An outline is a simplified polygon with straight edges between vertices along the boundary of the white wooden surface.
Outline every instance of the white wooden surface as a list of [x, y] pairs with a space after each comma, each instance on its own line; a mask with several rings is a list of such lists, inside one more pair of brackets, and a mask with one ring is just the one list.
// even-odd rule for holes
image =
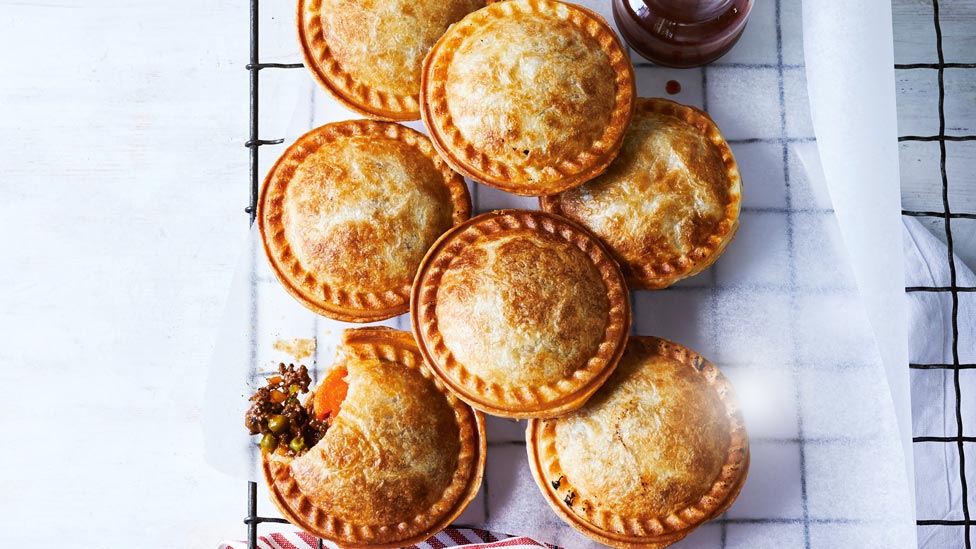
[[[0, 359], [5, 389], [0, 409], [8, 424], [0, 457], [0, 535], [4, 546], [155, 547], [212, 547], [219, 539], [243, 536], [244, 485], [209, 469], [202, 461], [199, 421], [205, 372], [227, 289], [246, 224], [242, 209], [247, 200], [246, 150], [241, 145], [247, 133], [247, 13], [245, 1], [136, 3], [108, 0], [0, 1], [0, 245]], [[901, 148], [905, 209], [941, 209], [937, 146], [906, 145]], [[897, 62], [935, 62], [934, 39], [927, 0], [894, 0]], [[935, 133], [933, 72], [903, 75], [898, 83], [901, 132]], [[941, 2], [949, 62], [975, 62], [974, 0]], [[976, 70], [947, 74], [947, 85], [961, 92], [947, 103], [949, 133], [974, 133]], [[950, 147], [953, 210], [976, 212], [973, 179], [976, 143]], [[976, 258], [976, 222], [952, 223], [963, 258]]]
[[247, 130], [247, 11], [243, 2], [130, 2], [102, 0], [0, 1], [0, 304], [0, 364], [4, 388], [0, 408], [6, 425], [0, 460], [0, 545], [7, 547], [213, 547], [219, 538], [243, 534], [245, 485], [211, 471], [203, 462], [199, 419], [206, 367], [238, 249], [246, 228], [246, 149], [241, 145]]

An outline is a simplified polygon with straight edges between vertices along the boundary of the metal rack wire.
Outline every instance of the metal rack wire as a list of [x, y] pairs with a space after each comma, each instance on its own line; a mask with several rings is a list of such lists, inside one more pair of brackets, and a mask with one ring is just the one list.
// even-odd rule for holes
[[949, 293], [951, 297], [952, 363], [938, 364], [925, 364], [913, 363], [908, 366], [912, 369], [925, 370], [952, 370], [955, 398], [956, 435], [951, 437], [913, 436], [913, 444], [955, 444], [959, 457], [959, 480], [961, 487], [961, 500], [962, 520], [933, 520], [922, 517], [917, 520], [917, 526], [962, 526], [962, 540], [966, 549], [972, 548], [971, 530], [974, 523], [970, 513], [966, 472], [965, 442], [976, 442], [976, 436], [965, 436], [962, 413], [962, 394], [960, 380], [960, 370], [976, 368], [976, 364], [961, 364], [959, 358], [959, 342], [958, 313], [960, 292], [976, 292], [976, 287], [962, 287], [957, 285], [956, 270], [953, 248], [952, 219], [976, 219], [976, 213], [960, 213], [951, 211], [949, 197], [949, 182], [946, 164], [946, 142], [976, 141], [976, 135], [946, 135], [945, 96], [944, 74], [947, 69], [976, 69], [976, 64], [960, 63], [945, 63], [939, 5], [939, 0], [932, 0], [934, 25], [936, 40], [937, 63], [895, 64], [896, 70], [937, 70], [939, 135], [922, 136], [914, 135], [899, 136], [899, 141], [938, 142], [940, 147], [940, 171], [941, 175], [943, 212], [903, 210], [903, 216], [939, 218], [944, 220], [950, 278], [948, 286], [916, 286], [906, 287], [906, 292], [930, 292]]
[[[259, 0], [250, 0], [250, 46], [249, 63], [245, 66], [249, 73], [249, 140], [243, 145], [249, 149], [249, 165], [250, 197], [249, 204], [245, 209], [245, 213], [249, 214], [249, 223], [253, 225], [256, 215], [259, 188], [259, 148], [263, 146], [283, 143], [284, 139], [264, 140], [259, 138], [259, 105], [260, 71], [267, 68], [274, 69], [285, 69], [302, 68], [304, 64], [261, 63], [259, 57]], [[259, 516], [257, 506], [257, 484], [250, 480], [247, 484], [247, 514], [244, 521], [248, 529], [247, 543], [248, 549], [255, 549], [257, 545], [257, 526], [262, 523], [288, 523], [286, 519]], [[322, 540], [318, 540], [319, 549], [324, 547]]]
[[[946, 142], [965, 141], [976, 141], [976, 135], [946, 135], [944, 70], [971, 69], [976, 68], [976, 64], [944, 63], [938, 0], [933, 1], [938, 63], [895, 64], [897, 70], [938, 70], [939, 110], [939, 134], [926, 136], [914, 135], [899, 136], [899, 141], [938, 142], [940, 147], [943, 211], [901, 211], [904, 216], [944, 219], [950, 274], [949, 286], [915, 286], [906, 288], [906, 292], [934, 292], [951, 294], [952, 303], [952, 363], [940, 364], [909, 364], [912, 370], [952, 370], [954, 374], [956, 437], [915, 436], [912, 441], [917, 444], [955, 444], [960, 458], [959, 477], [962, 489], [962, 520], [931, 520], [921, 516], [917, 522], [918, 527], [935, 526], [961, 526], [965, 547], [971, 549], [971, 528], [973, 524], [968, 503], [968, 491], [965, 467], [965, 442], [976, 442], [976, 436], [965, 436], [961, 405], [960, 370], [976, 369], [976, 364], [963, 364], [959, 362], [958, 341], [958, 312], [960, 292], [976, 292], [976, 287], [957, 287], [951, 224], [952, 219], [976, 219], [976, 213], [951, 212], [949, 201], [946, 162]], [[259, 0], [250, 0], [250, 57], [246, 68], [249, 72], [250, 103], [249, 112], [249, 137], [245, 145], [249, 150], [250, 201], [245, 210], [252, 224], [255, 219], [259, 188], [259, 151], [261, 146], [280, 144], [282, 139], [267, 140], [260, 138], [259, 117], [260, 72], [265, 69], [289, 69], [304, 68], [302, 63], [261, 63], [259, 47]], [[285, 519], [259, 516], [257, 502], [257, 483], [248, 481], [247, 514], [244, 520], [248, 530], [247, 540], [249, 549], [257, 547], [258, 525], [264, 523], [287, 523]], [[809, 524], [819, 522], [809, 517], [805, 497], [802, 522], [806, 547], [810, 546]], [[744, 142], [766, 141], [783, 146], [784, 172], [786, 171], [786, 144], [792, 140], [784, 135], [781, 139], [751, 139]], [[778, 70], [781, 81], [783, 68], [796, 68], [791, 65], [784, 65], [781, 50], [778, 64], [768, 67]], [[725, 539], [725, 525], [743, 521], [722, 517], [719, 521], [722, 526], [723, 546]], [[780, 83], [780, 100], [781, 117], [785, 115], [782, 93], [782, 83]], [[777, 2], [777, 32], [781, 32], [779, 28], [779, 2]], [[703, 69], [702, 76], [704, 89], [706, 73]], [[777, 36], [780, 47], [783, 37]], [[319, 539], [318, 548], [325, 547]]]

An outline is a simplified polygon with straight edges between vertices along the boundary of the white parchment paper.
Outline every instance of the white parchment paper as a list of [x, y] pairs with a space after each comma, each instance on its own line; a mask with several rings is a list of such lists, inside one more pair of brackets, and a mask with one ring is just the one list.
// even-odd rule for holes
[[[634, 57], [641, 96], [665, 96], [665, 82], [678, 80], [683, 91], [669, 98], [707, 109], [729, 141], [742, 171], [744, 186], [741, 225], [737, 237], [713, 268], [668, 290], [633, 292], [633, 333], [666, 337], [696, 350], [715, 362], [736, 387], [751, 435], [751, 471], [739, 499], [721, 519], [707, 523], [678, 545], [682, 547], [837, 546], [915, 547], [910, 480], [898, 420], [907, 416], [907, 363], [898, 307], [880, 308], [902, 298], [900, 251], [888, 253], [885, 238], [900, 245], [900, 232], [887, 232], [888, 215], [897, 215], [897, 158], [881, 154], [861, 158], [853, 183], [836, 170], [863, 149], [885, 150], [890, 128], [882, 124], [877, 132], [847, 127], [832, 119], [830, 104], [843, 98], [824, 94], [821, 72], [835, 62], [838, 49], [846, 61], [872, 66], [889, 62], [857, 48], [843, 48], [844, 35], [802, 19], [799, 1], [757, 2], [742, 41], [722, 60], [704, 69], [677, 70], [651, 66]], [[317, 374], [331, 362], [340, 330], [354, 326], [310, 314], [281, 288], [268, 268], [254, 230], [233, 283], [210, 374], [204, 420], [208, 459], [216, 468], [241, 478], [254, 478], [258, 451], [242, 425], [248, 397], [278, 362], [297, 362], [279, 343], [299, 338], [316, 340], [315, 353], [301, 360]], [[522, 535], [574, 549], [597, 546], [562, 523], [544, 501], [529, 473], [524, 444], [524, 422], [488, 418], [488, 461], [483, 490], [457, 523]], [[262, 138], [286, 137], [286, 145], [313, 126], [354, 117], [315, 86], [302, 70], [262, 78]], [[267, 7], [272, 22], [261, 47], [274, 53], [263, 61], [298, 61], [291, 9]], [[477, 213], [505, 207], [537, 208], [537, 201], [471, 183]], [[887, 10], [851, 9], [858, 16], [876, 16], [878, 26], [890, 27]], [[583, 1], [586, 5], [612, 20], [608, 1]], [[877, 120], [895, 121], [893, 104], [878, 105]], [[268, 166], [283, 148], [262, 148], [262, 166]], [[409, 319], [402, 316], [379, 324], [409, 330]], [[843, 100], [871, 102], [880, 88], [873, 84], [865, 95]], [[837, 188], [863, 184], [863, 192], [841, 194]], [[872, 267], [863, 259], [868, 248], [881, 263]], [[818, 109], [811, 119], [806, 80]], [[263, 503], [260, 514], [275, 515], [272, 504]], [[845, 109], [845, 124], [862, 123]], [[874, 209], [878, 216], [846, 216]], [[825, 157], [821, 170], [817, 139]], [[857, 133], [857, 148], [847, 139]], [[804, 69], [804, 46], [810, 68]]]
[[[818, 140], [819, 157], [861, 296], [873, 329], [894, 403], [913, 509], [915, 503], [910, 394], [908, 367], [908, 327], [906, 303], [901, 297], [905, 286], [903, 247], [898, 234], [902, 228], [894, 69], [893, 40], [890, 2], [882, 0], [852, 3], [841, 18], [831, 13], [836, 4], [825, 0], [807, 0], [804, 4], [804, 44], [811, 113]], [[813, 159], [817, 156], [810, 150], [803, 157]]]

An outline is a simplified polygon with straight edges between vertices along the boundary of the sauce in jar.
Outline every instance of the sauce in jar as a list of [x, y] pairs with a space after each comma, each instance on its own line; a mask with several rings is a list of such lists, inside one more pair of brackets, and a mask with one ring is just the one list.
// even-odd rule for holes
[[620, 33], [631, 47], [642, 56], [657, 64], [675, 67], [693, 67], [711, 62], [728, 52], [737, 41], [745, 27], [752, 5], [752, 0], [613, 0], [613, 14]]

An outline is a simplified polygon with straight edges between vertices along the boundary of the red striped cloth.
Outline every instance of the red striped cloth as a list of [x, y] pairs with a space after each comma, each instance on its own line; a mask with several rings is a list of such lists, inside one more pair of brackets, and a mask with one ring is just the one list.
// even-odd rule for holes
[[[555, 545], [538, 542], [526, 537], [517, 537], [478, 529], [448, 528], [423, 542], [410, 546], [403, 549], [443, 549], [447, 548], [488, 549], [502, 548], [515, 549], [561, 549]], [[318, 539], [305, 532], [296, 530], [275, 532], [257, 538], [258, 549], [318, 549]], [[247, 545], [245, 541], [226, 541], [218, 544], [218, 549], [246, 549]], [[323, 546], [332, 549], [341, 549], [333, 543], [325, 541]]]

